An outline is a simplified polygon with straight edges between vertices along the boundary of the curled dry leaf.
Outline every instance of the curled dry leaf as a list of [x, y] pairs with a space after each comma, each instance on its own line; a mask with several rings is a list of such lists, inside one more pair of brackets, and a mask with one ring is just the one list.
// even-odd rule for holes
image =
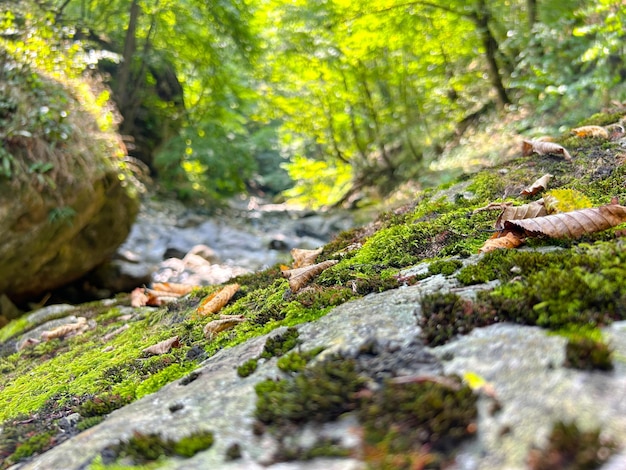
[[138, 287], [133, 290], [130, 295], [131, 306], [135, 308], [147, 305], [150, 298], [145, 292], [145, 288]]
[[605, 126], [605, 128], [609, 135], [609, 139], [617, 139], [623, 136], [626, 132], [626, 131], [623, 125], [618, 123], [616, 123]]
[[212, 339], [219, 333], [228, 329], [232, 328], [238, 324], [247, 321], [243, 315], [221, 315], [219, 319], [213, 320], [206, 324], [203, 330], [204, 334], [207, 339]]
[[495, 224], [495, 228], [498, 230], [503, 230], [505, 221], [539, 217], [547, 215], [547, 213], [543, 199], [539, 199], [530, 203], [519, 206], [513, 206], [509, 203], [504, 207]]
[[155, 355], [159, 355], [167, 353], [173, 348], [177, 348], [180, 347], [179, 336], [174, 336], [144, 349], [143, 352], [148, 354]]
[[574, 135], [578, 137], [597, 137], [607, 139], [609, 138], [609, 132], [604, 128], [600, 126], [588, 125], [589, 126], [584, 126], [572, 129], [571, 132]]
[[480, 253], [487, 253], [493, 251], [497, 249], [510, 249], [515, 248], [521, 245], [524, 240], [519, 234], [512, 231], [509, 231], [504, 234], [500, 236], [489, 238], [483, 245], [479, 250]]
[[180, 284], [173, 282], [155, 282], [152, 286], [152, 291], [157, 292], [161, 294], [165, 297], [181, 297], [188, 294], [193, 290], [195, 286], [191, 286], [187, 284]]
[[338, 260], [328, 260], [323, 262], [309, 266], [282, 271], [283, 276], [289, 280], [290, 289], [294, 292], [296, 292], [306, 285], [310, 280], [326, 269], [338, 263]]
[[63, 325], [53, 329], [45, 331], [41, 333], [41, 339], [44, 341], [48, 341], [56, 338], [60, 338], [79, 335], [87, 331], [90, 327], [86, 318], [84, 317], [78, 317], [76, 323], [72, 323]]
[[195, 312], [201, 316], [218, 313], [230, 300], [239, 289], [240, 285], [235, 283], [224, 286], [223, 288], [209, 295], [204, 299], [203, 299]]
[[322, 251], [324, 249], [321, 247], [315, 250], [311, 250], [301, 249], [295, 248], [290, 251], [294, 261], [293, 268], [299, 268], [307, 266], [314, 264], [317, 257]]
[[567, 160], [571, 160], [572, 158], [568, 151], [560, 145], [552, 142], [546, 142], [534, 140], [524, 140], [522, 146], [522, 152], [523, 156], [528, 156], [534, 153], [540, 155], [556, 155], [561, 156]]
[[538, 179], [531, 185], [523, 189], [520, 194], [523, 195], [534, 195], [541, 191], [543, 191], [547, 186], [553, 175], [547, 173]]
[[541, 217], [519, 220], [509, 220], [505, 222], [505, 227], [514, 230], [523, 230], [530, 236], [539, 234], [554, 238], [577, 238], [583, 235], [605, 230], [618, 225], [626, 221], [626, 206], [613, 204], [603, 206], [560, 213]]

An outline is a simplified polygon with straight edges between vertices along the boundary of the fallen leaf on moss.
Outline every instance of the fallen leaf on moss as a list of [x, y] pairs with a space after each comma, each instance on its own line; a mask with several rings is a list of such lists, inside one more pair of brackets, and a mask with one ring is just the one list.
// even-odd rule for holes
[[534, 195], [541, 191], [543, 191], [547, 186], [553, 175], [547, 173], [542, 176], [529, 186], [523, 189], [520, 194], [523, 195]]
[[131, 293], [131, 307], [152, 306], [159, 306], [173, 301], [191, 292], [197, 286], [175, 283], [154, 283], [151, 288], [136, 288]]
[[546, 142], [534, 140], [524, 140], [522, 144], [522, 152], [523, 156], [528, 156], [534, 153], [540, 155], [556, 155], [561, 156], [567, 160], [571, 160], [572, 158], [568, 151], [560, 145], [552, 142]]
[[204, 334], [207, 339], [212, 339], [219, 333], [226, 330], [232, 328], [238, 324], [246, 321], [244, 315], [221, 315], [219, 319], [213, 320], [206, 324], [203, 330]]
[[295, 248], [291, 250], [291, 254], [294, 261], [293, 266], [294, 269], [309, 266], [315, 263], [317, 256], [322, 252], [323, 248], [321, 247], [315, 250], [311, 250], [301, 249]]
[[572, 129], [571, 132], [574, 135], [578, 137], [598, 137], [608, 139], [609, 137], [609, 132], [604, 128], [600, 126], [588, 125], [589, 126], [584, 126]]
[[148, 354], [155, 355], [159, 355], [168, 353], [172, 348], [176, 348], [180, 347], [179, 336], [175, 336], [143, 349], [143, 352]]
[[497, 249], [511, 249], [521, 245], [525, 241], [519, 234], [512, 231], [509, 231], [504, 234], [496, 237], [488, 238], [483, 245], [479, 250], [480, 253], [487, 253], [493, 251]]
[[154, 283], [152, 286], [152, 290], [157, 291], [164, 294], [170, 294], [170, 296], [182, 296], [186, 295], [192, 291], [196, 287], [191, 285], [176, 283], [171, 283], [167, 282], [165, 283]]
[[519, 206], [513, 206], [509, 203], [504, 207], [495, 224], [495, 228], [501, 231], [504, 227], [504, 222], [508, 220], [516, 220], [530, 218], [541, 217], [547, 215], [547, 213], [543, 199], [539, 199], [530, 203]]
[[584, 235], [602, 231], [626, 222], [626, 207], [615, 204], [611, 204], [603, 206], [561, 213], [529, 219], [517, 220], [509, 220], [505, 222], [505, 227], [512, 230], [523, 230], [529, 236], [545, 235], [554, 238], [578, 238]]
[[131, 307], [137, 308], [143, 306], [147, 305], [150, 298], [146, 294], [144, 288], [138, 287], [133, 290], [130, 295], [131, 303]]
[[87, 331], [90, 327], [86, 318], [84, 317], [78, 317], [76, 323], [72, 323], [63, 325], [53, 329], [42, 332], [40, 337], [44, 341], [48, 341], [57, 338], [61, 338], [79, 335]]
[[224, 286], [223, 288], [209, 295], [204, 299], [201, 302], [196, 311], [198, 315], [203, 316], [218, 313], [230, 300], [239, 289], [240, 285], [235, 283]]
[[306, 285], [309, 281], [326, 269], [338, 263], [338, 260], [327, 260], [327, 261], [304, 267], [282, 271], [283, 276], [288, 279], [291, 291], [296, 292]]

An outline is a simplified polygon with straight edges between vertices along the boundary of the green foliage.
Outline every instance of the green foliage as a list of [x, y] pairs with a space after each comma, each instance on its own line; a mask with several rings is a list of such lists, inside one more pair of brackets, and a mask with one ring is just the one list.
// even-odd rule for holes
[[244, 132], [238, 132], [228, 129], [224, 124], [220, 125], [210, 123], [201, 128], [186, 128], [176, 137], [170, 140], [156, 158], [154, 164], [161, 174], [163, 183], [168, 189], [175, 190], [180, 198], [204, 198], [209, 201], [231, 196], [244, 191], [246, 181], [251, 178], [255, 169], [255, 162], [250, 147], [247, 143], [248, 135]]

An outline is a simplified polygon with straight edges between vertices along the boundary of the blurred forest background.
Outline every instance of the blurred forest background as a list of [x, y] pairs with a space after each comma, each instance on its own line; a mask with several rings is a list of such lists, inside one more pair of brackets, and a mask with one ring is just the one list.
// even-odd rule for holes
[[368, 192], [381, 196], [406, 183], [426, 185], [469, 166], [505, 158], [516, 136], [560, 132], [592, 113], [626, 99], [625, 28], [626, 6], [622, 0], [392, 0], [79, 0], [4, 0], [0, 5], [3, 23], [0, 41], [9, 54], [62, 81], [80, 82], [96, 90], [102, 128], [118, 126], [131, 155], [145, 163], [160, 186], [184, 200], [209, 205], [242, 192], [293, 201], [315, 208], [349, 202]]

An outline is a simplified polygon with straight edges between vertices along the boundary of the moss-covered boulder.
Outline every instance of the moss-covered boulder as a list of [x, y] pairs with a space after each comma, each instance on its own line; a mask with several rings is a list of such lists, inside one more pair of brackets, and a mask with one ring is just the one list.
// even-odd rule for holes
[[17, 62], [4, 52], [0, 52], [0, 177], [0, 284], [0, 293], [12, 299], [23, 300], [73, 281], [104, 261], [126, 238], [138, 210], [138, 202], [132, 195], [129, 175], [123, 171], [124, 146], [89, 90], [43, 76], [26, 66]]

